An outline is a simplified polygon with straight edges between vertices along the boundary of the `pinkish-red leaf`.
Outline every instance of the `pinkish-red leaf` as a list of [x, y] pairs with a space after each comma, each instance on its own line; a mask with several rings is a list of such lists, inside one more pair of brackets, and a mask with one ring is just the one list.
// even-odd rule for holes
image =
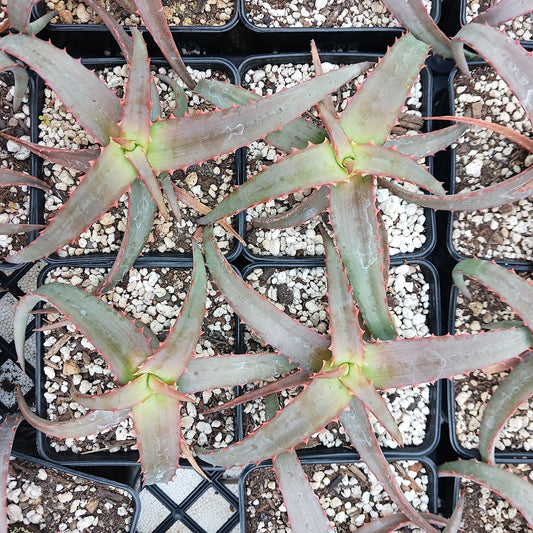
[[514, 19], [533, 11], [533, 6], [530, 0], [500, 0], [493, 4], [489, 4], [491, 7], [480, 13], [472, 20], [473, 23], [486, 24], [493, 26], [499, 26], [510, 20]]
[[8, 533], [7, 514], [7, 497], [6, 493], [7, 487], [8, 470], [11, 451], [15, 433], [21, 420], [20, 416], [16, 415], [9, 415], [4, 419], [0, 425], [0, 481], [1, 485], [0, 492], [0, 533]]

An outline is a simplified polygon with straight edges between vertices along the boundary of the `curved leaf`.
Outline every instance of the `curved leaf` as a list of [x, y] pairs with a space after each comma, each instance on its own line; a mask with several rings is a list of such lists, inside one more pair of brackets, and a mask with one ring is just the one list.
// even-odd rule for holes
[[[300, 116], [285, 125], [280, 129], [274, 131], [265, 137], [266, 141], [288, 154], [294, 148], [299, 149], [303, 149], [307, 147], [308, 143], [319, 144], [327, 138], [326, 131]], [[229, 83], [210, 79], [201, 79], [195, 87], [195, 92], [221, 109], [232, 107], [234, 105], [242, 105], [246, 104], [252, 100], [256, 101], [262, 98], [254, 92], [234, 85]]]
[[324, 230], [322, 234], [325, 249], [328, 299], [329, 305], [329, 317], [332, 357], [331, 366], [335, 367], [347, 362], [360, 366], [364, 364], [364, 354], [363, 333], [359, 325], [359, 313], [354, 301], [351, 288], [342, 263], [332, 240]]
[[144, 248], [152, 228], [156, 211], [156, 205], [144, 183], [139, 179], [135, 179], [132, 185], [128, 201], [128, 205], [126, 227], [117, 256], [112, 267], [106, 277], [101, 283], [96, 292], [100, 294], [104, 293], [114, 288], [132, 267]]
[[[112, 142], [103, 149], [100, 156], [72, 194], [70, 198], [35, 241], [14, 256], [9, 256], [6, 260], [13, 263], [21, 263], [34, 261], [52, 253], [74, 239], [93, 223], [110, 207], [117, 201], [123, 193], [133, 182], [137, 176], [137, 172], [131, 163], [125, 158], [121, 148], [116, 142]], [[113, 179], [109, 179], [109, 170], [113, 168]]]
[[67, 317], [89, 340], [104, 358], [118, 381], [123, 384], [131, 380], [138, 367], [151, 353], [150, 343], [140, 330], [124, 316], [104, 302], [89, 293], [70, 285], [62, 283], [51, 283], [42, 286], [36, 291], [23, 297], [16, 306], [14, 320], [14, 337], [19, 363], [23, 362], [26, 323], [30, 312], [38, 301], [45, 300]]
[[148, 378], [148, 386], [152, 389], [154, 393], [158, 393], [163, 395], [175, 401], [184, 402], [194, 402], [196, 401], [194, 397], [188, 396], [182, 392], [178, 391], [174, 387], [167, 384], [155, 376], [149, 373]]
[[0, 223], [0, 235], [8, 235], [20, 233], [25, 233], [41, 229], [45, 226], [37, 224], [26, 224], [4, 223]]
[[531, 332], [526, 327], [491, 331], [474, 334], [406, 339], [396, 339], [391, 341], [366, 344], [365, 360], [367, 364], [361, 370], [371, 380], [376, 388], [382, 389], [403, 387], [450, 377], [482, 368], [517, 357], [532, 346]]
[[121, 129], [121, 136], [128, 140], [135, 141], [137, 145], [146, 148], [150, 139], [150, 94], [151, 76], [147, 49], [143, 39], [140, 33], [136, 28], [132, 28], [133, 48], [127, 85], [126, 86], [122, 120], [120, 125]]
[[[396, 514], [388, 515], [375, 519], [368, 523], [364, 524], [356, 530], [359, 533], [391, 533], [397, 530], [401, 527], [411, 524], [412, 520], [402, 513], [398, 513]], [[437, 515], [430, 513], [424, 513], [419, 513], [421, 517], [429, 522], [440, 526], [444, 526], [447, 524], [447, 520]]]
[[0, 133], [2, 137], [9, 139], [26, 148], [44, 159], [49, 161], [71, 169], [86, 172], [91, 168], [91, 161], [95, 160], [100, 154], [100, 148], [95, 148], [74, 150], [48, 147], [8, 135], [4, 133]]
[[116, 410], [128, 408], [147, 399], [152, 394], [152, 390], [148, 386], [148, 377], [145, 375], [144, 375], [106, 393], [94, 395], [84, 395], [74, 391], [71, 394], [72, 399], [84, 407], [93, 410]]
[[252, 434], [235, 444], [223, 449], [201, 451], [197, 450], [197, 454], [200, 458], [213, 464], [224, 466], [242, 465], [267, 459], [289, 450], [314, 433], [320, 430], [328, 423], [337, 417], [340, 412], [347, 407], [352, 397], [346, 388], [336, 379], [316, 379], [309, 384], [294, 400]]
[[189, 74], [177, 48], [165, 16], [161, 0], [134, 0], [138, 11], [142, 18], [147, 28], [170, 65], [191, 91], [195, 86], [195, 82]]
[[463, 494], [459, 499], [450, 518], [447, 523], [445, 529], [444, 527], [443, 533], [458, 533], [461, 529], [462, 517], [465, 503], [465, 499]]
[[19, 32], [26, 34], [31, 12], [32, 6], [40, 0], [7, 0], [7, 13], [12, 27]]
[[51, 188], [41, 180], [30, 175], [15, 171], [7, 169], [0, 169], [0, 187], [13, 186], [28, 186], [37, 188], [45, 190], [49, 190]]
[[479, 449], [482, 460], [494, 464], [494, 453], [495, 443], [499, 432], [509, 418], [515, 411], [519, 405], [533, 395], [533, 381], [531, 377], [533, 373], [533, 356], [531, 351], [526, 358], [518, 364], [498, 387], [486, 405], [483, 413], [479, 431]]
[[[209, 213], [198, 221], [202, 224], [208, 224], [259, 203], [293, 192], [347, 180], [348, 176], [345, 170], [337, 164], [334, 151], [329, 142], [318, 145], [314, 145], [302, 151], [296, 152], [281, 159], [276, 163], [267, 167], [261, 172], [252, 177], [233, 191]], [[321, 172], [316, 172], [319, 167]]]
[[2, 483], [0, 490], [0, 533], [8, 533], [7, 514], [7, 494], [6, 496], [9, 464], [11, 451], [15, 433], [21, 420], [20, 416], [16, 415], [9, 415], [4, 419], [0, 425], [0, 479]]
[[529, 0], [499, 0], [499, 1], [481, 13], [480, 13], [471, 21], [475, 23], [488, 24], [491, 26], [499, 26], [508, 21], [526, 14], [533, 11], [533, 6]]
[[107, 145], [111, 137], [119, 136], [119, 129], [118, 124], [122, 116], [122, 108], [119, 98], [92, 72], [87, 69], [78, 61], [69, 56], [66, 52], [38, 38], [22, 34], [12, 34], [0, 39], [0, 49], [20, 59], [38, 73], [51, 87], [67, 107], [83, 126], [90, 133], [102, 144]]
[[339, 418], [353, 445], [369, 469], [376, 477], [392, 500], [404, 514], [410, 518], [412, 522], [420, 527], [427, 533], [438, 533], [412, 506], [397, 483], [377, 441], [363, 403], [359, 399], [355, 398], [351, 401], [348, 409], [339, 414]]
[[514, 272], [494, 263], [477, 259], [468, 259], [462, 261], [455, 266], [452, 272], [453, 281], [464, 295], [470, 298], [470, 293], [465, 283], [464, 278], [465, 275], [478, 281], [495, 293], [505, 302], [512, 307], [515, 313], [519, 315], [529, 329], [533, 331], [533, 309], [531, 304], [533, 301], [533, 284], [519, 276]]
[[338, 248], [358, 305], [366, 325], [375, 337], [382, 339], [390, 339], [395, 337], [396, 333], [388, 307], [384, 273], [388, 271], [388, 260], [382, 236], [376, 208], [375, 188], [372, 177], [356, 175], [348, 182], [335, 185], [330, 188], [330, 215]]
[[13, 107], [15, 111], [19, 108], [22, 103], [22, 101], [28, 87], [29, 77], [27, 69], [17, 63], [14, 59], [3, 52], [0, 52], [0, 71], [6, 70], [11, 71], [14, 77], [14, 84]]
[[326, 337], [313, 330], [309, 329], [300, 322], [290, 317], [281, 311], [274, 305], [248, 286], [234, 271], [224, 258], [216, 246], [211, 227], [206, 227], [204, 231], [204, 251], [209, 269], [218, 288], [235, 311], [257, 334], [291, 360], [303, 368], [315, 371], [320, 370], [324, 361], [330, 358], [331, 354], [328, 349], [330, 342]]
[[387, 188], [405, 201], [426, 207], [438, 210], [461, 211], [471, 211], [504, 205], [524, 199], [533, 194], [533, 166], [521, 173], [502, 182], [474, 191], [438, 197], [408, 192], [398, 185], [387, 180], [379, 179], [379, 184]]
[[[368, 143], [383, 144], [388, 137], [392, 128], [396, 124], [398, 116], [403, 109], [411, 87], [424, 63], [428, 52], [428, 46], [408, 33], [400, 38], [379, 62], [363, 84], [358, 89], [356, 93], [340, 116], [340, 124], [349, 138], [356, 143]], [[402, 1], [402, 7], [406, 7], [406, 2]]]
[[315, 189], [310, 195], [306, 197], [293, 208], [274, 217], [260, 217], [252, 219], [252, 224], [257, 227], [273, 229], [278, 229], [291, 227], [301, 225], [328, 208], [329, 204], [329, 186], [323, 186], [318, 189]]
[[325, 96], [348, 81], [353, 77], [358, 75], [359, 69], [358, 65], [351, 65], [325, 74], [255, 102], [251, 102], [245, 105], [206, 114], [198, 114], [177, 118], [171, 118], [154, 123], [151, 128], [151, 142], [147, 152], [148, 158], [153, 168], [158, 172], [184, 168], [201, 160], [208, 159], [244, 146], [250, 142], [264, 137], [271, 132], [279, 128], [305, 111]]
[[445, 196], [445, 191], [442, 186], [424, 167], [420, 165], [412, 158], [392, 149], [372, 144], [359, 144], [352, 147], [355, 157], [353, 171], [363, 174], [370, 174], [382, 176], [388, 176], [411, 183], [428, 190], [438, 196]]
[[103, 431], [117, 425], [131, 413], [129, 408], [118, 411], [92, 411], [85, 415], [66, 421], [50, 421], [42, 418], [37, 415], [29, 408], [19, 387], [17, 389], [17, 400], [20, 410], [24, 417], [33, 427], [49, 436], [60, 438], [76, 438], [98, 434]]
[[334, 533], [335, 529], [331, 525], [312, 488], [295, 452], [284, 452], [273, 459], [273, 466], [288, 514], [292, 533]]
[[139, 372], [155, 374], [159, 378], [168, 383], [174, 383], [185, 370], [188, 363], [195, 353], [196, 348], [201, 332], [206, 306], [207, 279], [202, 255], [197, 243], [193, 243], [193, 252], [194, 264], [191, 283], [184, 303], [165, 341], [143, 365], [139, 368]]
[[[531, 121], [533, 121], [533, 75], [533, 55], [525, 50], [522, 46], [506, 34], [487, 25], [475, 24], [471, 23], [465, 26], [457, 33], [452, 46], [457, 50], [457, 46], [466, 43], [477, 51], [498, 73], [517, 97]], [[458, 65], [463, 71], [468, 72], [466, 64], [460, 62], [458, 56], [456, 60]]]
[[137, 438], [137, 442], [145, 485], [168, 482], [174, 477], [179, 461], [181, 450], [180, 402], [158, 393], [154, 393], [145, 401], [132, 407], [132, 417]]
[[[462, 134], [468, 129], [468, 125], [462, 124], [455, 124], [455, 125], [431, 132], [412, 135], [406, 135], [388, 140], [383, 146], [388, 147], [392, 147], [402, 154], [410, 156], [416, 159], [426, 157], [444, 149], [457, 141]], [[439, 117], [440, 120], [446, 117]]]
[[414, 35], [418, 39], [431, 45], [433, 52], [445, 57], [451, 57], [450, 42], [448, 38], [437, 26], [429, 14], [422, 0], [382, 0], [386, 7], [391, 12], [401, 25]]
[[178, 379], [178, 387], [180, 391], [190, 393], [218, 388], [227, 388], [263, 380], [289, 371], [295, 368], [286, 357], [277, 354], [265, 353], [263, 354], [248, 354], [221, 356], [193, 359], [188, 363], [186, 371]]
[[531, 503], [533, 500], [533, 484], [507, 470], [504, 470], [495, 465], [490, 465], [474, 461], [461, 460], [446, 463], [438, 467], [439, 476], [451, 476], [464, 477], [479, 484], [485, 486], [505, 499], [521, 513], [530, 525], [533, 525], [533, 510]]

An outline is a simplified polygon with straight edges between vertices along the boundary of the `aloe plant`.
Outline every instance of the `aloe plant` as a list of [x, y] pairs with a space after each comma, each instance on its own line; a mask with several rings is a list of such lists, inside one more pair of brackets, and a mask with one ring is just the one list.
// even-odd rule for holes
[[[328, 337], [308, 328], [286, 315], [250, 288], [235, 274], [218, 249], [213, 239], [212, 230], [207, 227], [204, 238], [204, 251], [210, 271], [217, 285], [237, 314], [263, 339], [300, 368], [299, 381], [305, 388], [295, 399], [253, 433], [234, 445], [222, 450], [198, 450], [199, 458], [224, 466], [261, 461], [270, 458], [287, 457], [287, 468], [294, 468], [294, 458], [283, 455], [338, 417], [354, 446], [399, 507], [413, 522], [429, 531], [435, 530], [407, 505], [401, 492], [393, 481], [368, 420], [368, 410], [375, 415], [394, 438], [401, 442], [401, 436], [395, 422], [376, 390], [401, 387], [448, 377], [490, 364], [494, 360], [503, 361], [519, 356], [531, 347], [532, 338], [528, 327], [503, 329], [480, 334], [366, 342], [359, 324], [359, 314], [340, 258], [329, 236], [324, 235], [328, 285], [330, 331]], [[268, 393], [284, 388], [285, 383], [281, 380], [268, 388]], [[307, 514], [307, 504], [302, 504], [294, 512]], [[288, 491], [297, 492], [295, 484], [289, 486]], [[253, 368], [251, 361], [247, 368]]]

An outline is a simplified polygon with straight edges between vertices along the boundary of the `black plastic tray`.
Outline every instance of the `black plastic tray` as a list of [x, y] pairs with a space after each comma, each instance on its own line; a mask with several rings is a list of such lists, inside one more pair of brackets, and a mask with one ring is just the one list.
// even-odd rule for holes
[[[89, 265], [111, 266], [117, 253], [93, 253], [76, 256], [61, 257], [55, 252], [44, 259], [49, 263], [65, 265]], [[233, 83], [237, 82], [238, 76], [236, 68], [231, 62], [221, 58], [202, 58], [185, 60], [186, 64], [198, 69], [210, 67], [226, 72]], [[44, 81], [36, 76], [35, 87], [36, 94], [32, 101], [32, 142], [39, 142], [39, 116], [41, 115], [44, 98]], [[191, 253], [181, 253], [177, 252], [150, 252], [141, 256], [157, 262], [161, 266], [180, 266], [183, 260], [188, 261], [193, 257]], [[32, 199], [32, 223], [44, 223], [44, 192], [35, 190]], [[107, 66], [125, 65], [124, 59], [116, 58], [86, 58], [81, 61], [89, 69], [103, 68]], [[242, 183], [242, 150], [238, 150], [235, 155], [235, 184]], [[239, 255], [242, 244], [234, 238], [234, 242], [226, 257], [229, 261]], [[244, 220], [243, 215], [236, 215], [235, 220], [235, 231], [242, 236], [244, 229]], [[150, 64], [157, 66], [169, 65], [162, 59], [153, 59]], [[39, 157], [36, 162], [38, 175], [42, 176], [42, 161]]]
[[[420, 455], [431, 455], [438, 445], [441, 434], [442, 406], [441, 399], [442, 381], [436, 381], [430, 388], [429, 404], [430, 412], [428, 416], [425, 439], [422, 444], [405, 446], [397, 449], [383, 448], [390, 458], [402, 457], [416, 457]], [[428, 261], [421, 259], [406, 261], [407, 264], [414, 264], [419, 266], [427, 281], [431, 285], [428, 321], [429, 331], [436, 335], [441, 334], [441, 325], [440, 290], [436, 268]], [[357, 456], [355, 450], [348, 445], [339, 448], [322, 446], [300, 450], [299, 452], [302, 456], [320, 461], [327, 460], [334, 463], [339, 457], [352, 458]], [[253, 269], [259, 268], [263, 269], [270, 268], [278, 269], [324, 267], [324, 260], [309, 261], [305, 260], [294, 260], [290, 262], [259, 262], [250, 264], [243, 269], [242, 274], [244, 279]], [[238, 435], [239, 440], [244, 438], [242, 417], [238, 425], [241, 431]], [[404, 265], [404, 261], [391, 261], [392, 266]], [[242, 409], [238, 411], [238, 415], [243, 417]], [[243, 338], [242, 332], [239, 337]]]
[[[311, 55], [307, 53], [289, 54], [263, 55], [248, 57], [239, 65], [239, 76], [240, 84], [244, 83], [244, 75], [249, 70], [268, 63], [276, 64], [289, 63], [311, 63]], [[436, 244], [436, 226], [434, 210], [425, 208], [424, 213], [426, 220], [426, 241], [423, 246], [414, 252], [397, 254], [392, 257], [400, 261], [404, 259], [414, 259], [426, 257], [431, 253]], [[431, 69], [423, 68], [420, 74], [423, 94], [421, 111], [424, 117], [430, 117], [432, 113], [433, 85], [433, 78]], [[324, 62], [348, 64], [366, 61], [377, 61], [380, 56], [358, 53], [324, 53], [319, 55]], [[245, 247], [243, 251], [246, 259], [251, 262], [274, 261], [291, 261], [297, 259], [320, 259], [320, 256], [281, 256], [258, 255], [251, 252]], [[433, 172], [433, 155], [427, 158], [428, 171]], [[428, 131], [431, 126], [431, 121], [425, 121], [423, 131]], [[243, 173], [246, 178], [246, 156], [243, 156]], [[244, 229], [244, 239], [246, 240], [246, 229]]]
[[[390, 461], [398, 461], [402, 460], [411, 461], [419, 461], [424, 465], [427, 471], [428, 479], [428, 495], [429, 499], [428, 506], [428, 511], [433, 513], [437, 512], [438, 502], [438, 485], [437, 470], [433, 461], [427, 457], [422, 455], [418, 456], [410, 456], [404, 457], [396, 456], [392, 457], [385, 453], [386, 458]], [[243, 470], [239, 479], [240, 521], [241, 533], [248, 533], [246, 518], [246, 481], [249, 474], [257, 469], [268, 468], [272, 468], [272, 463], [270, 460], [256, 465], [249, 465]], [[359, 462], [359, 456], [343, 458], [340, 457], [333, 460], [330, 458], [315, 459], [317, 458], [302, 457], [298, 452], [302, 465], [315, 464], [342, 464]]]

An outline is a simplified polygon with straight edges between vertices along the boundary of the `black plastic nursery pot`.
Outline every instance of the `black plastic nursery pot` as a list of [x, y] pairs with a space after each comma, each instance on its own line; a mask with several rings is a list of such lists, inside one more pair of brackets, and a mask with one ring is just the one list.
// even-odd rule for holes
[[[456, 379], [447, 380], [447, 404], [450, 442], [456, 453], [463, 458], [480, 458], [478, 447], [478, 432], [482, 414], [482, 409], [498, 385], [507, 376], [507, 371], [495, 367], [492, 372], [474, 372], [460, 380]], [[459, 294], [456, 287], [452, 288], [450, 296], [449, 330], [451, 334], [469, 333], [481, 330], [487, 324], [519, 318], [513, 313], [511, 308], [502, 302], [499, 297], [478, 283], [467, 281], [473, 298], [468, 299]], [[531, 410], [531, 402], [524, 402], [500, 432], [495, 451], [496, 462], [533, 461], [533, 446], [527, 428]], [[513, 270], [518, 274], [529, 278], [532, 270], [528, 264], [500, 263], [501, 265]]]
[[[123, 201], [100, 215], [98, 220], [75, 240], [45, 258], [47, 262], [54, 264], [73, 264], [98, 263], [105, 267], [113, 263], [125, 228], [127, 206]], [[235, 154], [225, 154], [214, 160], [209, 160], [172, 173], [172, 181], [199, 201], [208, 203], [219, 200], [235, 185], [242, 181], [242, 150], [237, 150]], [[181, 261], [192, 259], [191, 237], [196, 227], [195, 220], [202, 215], [180, 203], [183, 216], [179, 222], [169, 210], [168, 222], [157, 214], [143, 256], [160, 263], [177, 264]], [[36, 80], [36, 96], [32, 105], [32, 140], [75, 145], [88, 140], [74, 128], [79, 128], [68, 113], [57, 101], [41, 79]], [[67, 200], [81, 174], [39, 160], [38, 175], [44, 179], [52, 182], [52, 194], [37, 191], [33, 202], [34, 222], [43, 224], [45, 219], [55, 215], [62, 204]], [[237, 71], [231, 62], [218, 58], [196, 58], [185, 61], [187, 65], [199, 72], [208, 72], [210, 76], [224, 79], [236, 83]], [[81, 61], [87, 68], [97, 70], [107, 69], [106, 74], [113, 84], [122, 83], [125, 65], [124, 59], [88, 58]], [[236, 238], [222, 231], [219, 240], [224, 254], [230, 260], [238, 255], [242, 245]], [[157, 75], [167, 71], [168, 65], [163, 59], [156, 59], [150, 62]], [[241, 236], [243, 231], [242, 214], [233, 217], [233, 229]], [[190, 106], [207, 106], [197, 96], [189, 98]], [[168, 93], [164, 104], [172, 106], [172, 95]], [[121, 96], [122, 87], [114, 85], [113, 89]], [[63, 129], [71, 129], [68, 133], [63, 133]]]
[[[453, 483], [453, 505], [454, 508], [462, 494], [465, 501], [462, 516], [462, 526], [465, 531], [502, 531], [506, 533], [531, 533], [532, 530], [523, 516], [509, 503], [499, 495], [471, 481], [454, 478]], [[498, 458], [495, 463], [530, 481], [533, 479], [533, 457], [528, 459], [514, 462]]]
[[[177, 12], [172, 13], [172, 6], [164, 6], [170, 30], [173, 35], [178, 37], [199, 36], [203, 39], [217, 32], [218, 38], [237, 25], [239, 19], [237, 2], [227, 2], [228, 6], [223, 9], [215, 3], [207, 1], [200, 5], [179, 5], [182, 9], [187, 9], [191, 13]], [[81, 39], [84, 34], [88, 40], [96, 33], [103, 37], [108, 31], [104, 24], [95, 22], [95, 18], [91, 9], [87, 10], [84, 5], [72, 12], [64, 6], [59, 9], [53, 23], [49, 23], [47, 29], [53, 33], [66, 34], [68, 39]], [[136, 26], [141, 30], [145, 29], [140, 23], [140, 18], [137, 14], [132, 18], [125, 10], [120, 8], [117, 2], [111, 2], [104, 0], [101, 4], [120, 24]], [[48, 11], [45, 1], [41, 1], [33, 9], [34, 18], [45, 15]], [[206, 16], [210, 17], [214, 13], [212, 21], [205, 20]], [[209, 12], [204, 8], [209, 6]]]
[[[327, 332], [325, 264], [323, 260], [294, 260], [290, 262], [253, 263], [243, 269], [243, 278], [257, 290], [257, 284], [262, 290], [258, 291], [290, 315], [297, 316], [309, 326], [322, 332]], [[441, 381], [431, 385], [396, 391], [388, 398], [395, 417], [401, 425], [402, 417], [410, 413], [411, 418], [402, 429], [405, 444], [401, 449], [385, 434], [380, 426], [374, 426], [384, 450], [392, 457], [412, 457], [431, 454], [439, 443], [441, 418]], [[329, 425], [316, 436], [311, 437], [303, 447], [298, 446], [299, 452], [308, 457], [320, 460], [336, 461], [338, 457], [353, 457], [357, 454], [337, 421]], [[436, 268], [426, 260], [415, 260], [404, 263], [394, 262], [392, 266], [401, 267], [402, 271], [397, 277], [403, 276], [403, 270], [414, 269], [404, 276], [408, 282], [417, 279], [421, 275], [429, 286], [426, 321], [426, 333], [440, 334], [440, 294]], [[249, 434], [265, 421], [264, 406], [261, 399], [242, 404], [239, 440]], [[241, 337], [243, 343], [241, 348], [244, 353], [265, 350], [258, 337], [252, 334], [244, 327]], [[277, 394], [281, 408], [295, 396], [299, 390], [293, 389]], [[311, 287], [316, 294], [300, 299], [299, 294]], [[391, 295], [391, 307], [396, 306], [396, 297]], [[241, 386], [241, 393], [249, 389]]]
[[[291, 2], [277, 3], [273, 5], [266, 2], [246, 0], [238, 0], [240, 16], [244, 27], [253, 33], [261, 48], [272, 49], [272, 39], [275, 38], [275, 48], [281, 52], [304, 48], [309, 45], [309, 40], [314, 39], [319, 47], [323, 46], [332, 49], [352, 50], [363, 52], [384, 52], [401, 34], [403, 30], [398, 25], [390, 27], [394, 18], [380, 2], [374, 3], [380, 7], [368, 7], [357, 1], [344, 2], [324, 1], [291, 6]], [[433, 0], [430, 14], [436, 24], [439, 20], [441, 13], [441, 0]], [[353, 13], [356, 8], [359, 14]], [[371, 17], [366, 21], [361, 19]], [[386, 21], [382, 22], [385, 15]], [[352, 15], [347, 14], [352, 11]]]
[[[530, 244], [532, 203], [529, 198], [518, 202], [488, 209], [466, 212], [450, 213], [447, 229], [447, 247], [450, 254], [457, 261], [470, 257], [476, 257], [519, 265], [525, 261], [533, 265], [533, 257]], [[460, 181], [470, 190], [493, 185], [519, 173], [527, 168], [526, 159], [530, 156], [526, 150], [487, 130], [471, 128], [471, 135], [450, 150], [451, 161], [450, 170], [450, 194], [460, 193]], [[484, 118], [516, 128], [518, 123], [524, 120], [524, 113], [519, 103], [509, 90], [505, 95], [497, 83], [495, 71], [484, 62], [470, 62], [469, 66], [474, 76], [484, 76], [483, 89], [495, 84], [499, 88], [483, 93], [473, 86], [477, 78], [473, 78], [456, 89], [456, 80], [464, 79], [456, 67], [451, 71], [448, 81], [450, 100], [449, 114], [455, 115], [460, 105], [462, 115], [465, 109], [470, 110], [474, 118]], [[513, 118], [517, 112], [522, 118]], [[501, 117], [507, 116], [507, 125]], [[501, 98], [494, 95], [502, 92]], [[481, 158], [475, 155], [479, 151]]]
[[[17, 526], [38, 524], [40, 531], [59, 531], [74, 527], [91, 527], [90, 531], [110, 531], [128, 533], [135, 533], [140, 513], [140, 501], [138, 493], [128, 485], [53, 464], [19, 452], [13, 451], [9, 469], [11, 478], [8, 478], [8, 496], [7, 503], [11, 529], [14, 525], [13, 520], [17, 521]], [[15, 495], [10, 499], [10, 493]]]
[[[78, 415], [71, 399], [72, 390], [92, 394], [111, 388], [112, 375], [107, 372], [104, 360], [78, 331], [71, 327], [48, 331], [38, 331], [36, 335], [37, 353], [35, 384], [36, 395], [35, 404], [37, 414], [43, 418], [70, 419]], [[146, 258], [140, 258], [122, 283], [107, 296], [107, 303], [113, 302], [114, 308], [136, 320], [137, 327], [149, 328], [162, 341], [182, 305], [189, 287], [192, 262], [184, 263], [179, 267], [157, 266]], [[112, 430], [91, 438], [59, 440], [49, 437], [37, 430], [37, 449], [40, 456], [50, 461], [73, 466], [136, 465], [140, 456], [134, 448], [135, 438], [130, 422], [124, 422]], [[184, 437], [204, 446], [217, 446], [234, 441], [239, 431], [237, 418], [233, 411], [223, 411], [203, 416], [202, 410], [224, 403], [233, 397], [234, 392], [216, 389], [212, 392], [199, 394], [197, 402], [182, 404], [181, 423]], [[204, 332], [199, 341], [202, 357], [233, 352], [240, 341], [235, 319], [212, 285], [208, 284], [208, 312], [202, 328]], [[68, 266], [47, 265], [39, 275], [38, 286], [52, 282], [69, 283], [89, 291], [98, 284], [104, 271], [98, 263], [88, 268]], [[36, 327], [48, 324], [47, 315], [41, 313], [36, 316]], [[199, 425], [210, 426], [202, 433]], [[159, 316], [166, 316], [165, 322], [160, 322]]]
[[[259, 204], [244, 212], [244, 237], [247, 245], [244, 249], [244, 257], [251, 262], [260, 261], [289, 261], [306, 258], [313, 259], [323, 255], [322, 240], [317, 226], [321, 224], [320, 215], [296, 228], [278, 229], [267, 229], [255, 227], [251, 219], [277, 215], [289, 210], [301, 200], [302, 195], [289, 195], [283, 200]], [[380, 189], [379, 193], [383, 195], [383, 205], [392, 205], [390, 215], [386, 214], [385, 225], [392, 228], [399, 222], [414, 230], [406, 240], [400, 230], [390, 234], [389, 247], [391, 255], [396, 259], [419, 258], [426, 257], [433, 249], [436, 243], [435, 213], [429, 209], [414, 209], [412, 213], [400, 210], [393, 201], [393, 196], [385, 189]], [[257, 87], [264, 92], [295, 84], [297, 78], [290, 77], [299, 73], [298, 65], [303, 65], [303, 78], [308, 75], [312, 63], [310, 54], [278, 54], [248, 57], [239, 66], [240, 84], [247, 88]], [[263, 164], [271, 164], [276, 156], [280, 156], [284, 153], [264, 143], [253, 143], [245, 150], [244, 163], [245, 167], [244, 172], [245, 177], [258, 171]], [[423, 116], [431, 116], [433, 77], [429, 68], [423, 68], [420, 75], [421, 99], [417, 104]], [[319, 55], [323, 63], [346, 64], [377, 60], [379, 56], [356, 53], [324, 53]], [[430, 120], [422, 123], [421, 119], [417, 119], [417, 127], [425, 131], [431, 126]], [[433, 157], [426, 159], [431, 172], [433, 167]], [[344, 98], [343, 89], [339, 89], [336, 94], [338, 98]], [[287, 65], [287, 75], [281, 73], [281, 65]], [[267, 72], [264, 65], [273, 65]], [[252, 71], [259, 73], [256, 80]], [[398, 238], [401, 242], [397, 244], [394, 240]], [[414, 116], [406, 113], [405, 118]], [[407, 124], [402, 131], [409, 129]], [[399, 127], [403, 127], [401, 118]]]
[[[337, 532], [353, 531], [364, 523], [383, 514], [391, 514], [393, 510], [385, 494], [379, 494], [381, 485], [369, 479], [364, 463], [358, 462], [359, 458], [339, 458], [334, 461], [322, 459], [318, 460], [300, 456], [304, 470], [330, 522], [334, 523]], [[270, 460], [259, 465], [250, 465], [244, 469], [239, 480], [241, 533], [252, 531], [278, 531], [288, 527], [288, 519], [281, 495]], [[424, 490], [420, 483], [420, 476], [413, 475], [408, 477], [414, 503], [418, 504], [423, 500], [428, 512], [437, 512], [437, 474], [435, 464], [426, 456], [388, 459], [396, 465], [396, 472], [407, 478], [406, 471], [413, 469], [424, 476]], [[374, 508], [376, 493], [379, 503]]]

